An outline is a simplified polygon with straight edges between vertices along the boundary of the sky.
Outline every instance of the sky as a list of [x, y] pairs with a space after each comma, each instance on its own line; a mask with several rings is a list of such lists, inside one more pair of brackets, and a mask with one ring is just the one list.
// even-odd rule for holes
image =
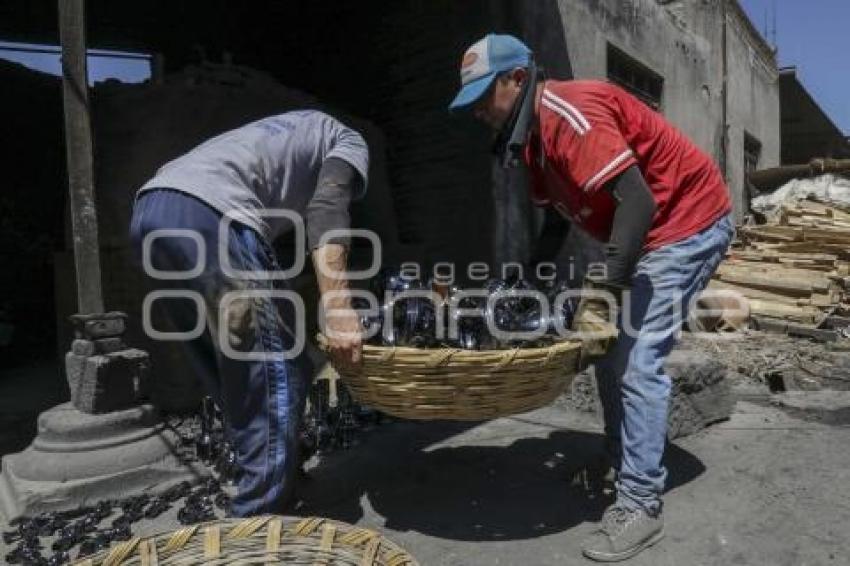
[[850, 54], [850, 0], [739, 0], [757, 28], [771, 41], [771, 34], [764, 34], [766, 18], [768, 29], [773, 30], [773, 11], [776, 10], [776, 42], [780, 66], [797, 66], [797, 77], [826, 113], [845, 135], [850, 135]]
[[[150, 59], [130, 59], [110, 57], [110, 54], [121, 54], [121, 52], [98, 50], [89, 50], [88, 67], [90, 85], [108, 78], [116, 78], [124, 82], [133, 83], [145, 81], [150, 75]], [[61, 75], [58, 46], [27, 44], [0, 41], [0, 58], [20, 63], [31, 68], [56, 75]], [[20, 48], [33, 49], [40, 51], [52, 51], [49, 53], [26, 51], [19, 51]]]

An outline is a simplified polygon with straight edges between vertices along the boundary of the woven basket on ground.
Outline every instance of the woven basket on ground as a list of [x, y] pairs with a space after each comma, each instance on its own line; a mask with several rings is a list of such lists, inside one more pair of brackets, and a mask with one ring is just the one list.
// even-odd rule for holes
[[[566, 340], [547, 347], [484, 351], [453, 349], [425, 349], [363, 345], [363, 365], [356, 371], [341, 367], [335, 368], [358, 402], [397, 417], [422, 420], [484, 420], [524, 412], [547, 405], [568, 388], [574, 377], [586, 364], [588, 353], [598, 354], [605, 349], [613, 336], [609, 335], [593, 341]], [[320, 345], [327, 343], [323, 336], [319, 338]]]
[[142, 566], [189, 565], [274, 564], [322, 566], [418, 566], [418, 562], [405, 551], [376, 532], [335, 521], [319, 518], [294, 518], [271, 516], [264, 516], [247, 519], [227, 519], [191, 526], [172, 532], [144, 538], [133, 538], [95, 556], [76, 562], [74, 566]]

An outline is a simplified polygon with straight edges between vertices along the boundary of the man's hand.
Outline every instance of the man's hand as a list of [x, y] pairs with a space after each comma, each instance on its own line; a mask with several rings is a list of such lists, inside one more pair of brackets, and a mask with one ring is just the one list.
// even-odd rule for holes
[[601, 334], [611, 334], [616, 333], [616, 309], [622, 300], [623, 287], [603, 280], [586, 277], [581, 298], [572, 325], [572, 330], [580, 333], [582, 338], [587, 338]]
[[358, 315], [349, 307], [332, 307], [325, 305], [325, 335], [327, 339], [328, 354], [332, 357], [336, 367], [344, 370], [353, 371], [357, 369], [361, 363], [362, 345], [362, 328]]
[[351, 299], [345, 274], [347, 263], [347, 248], [339, 244], [326, 244], [313, 250], [312, 255], [320, 291], [325, 324], [324, 332], [328, 340], [328, 352], [337, 367], [345, 371], [355, 371], [361, 362], [362, 344], [362, 329], [359, 318], [351, 305]]

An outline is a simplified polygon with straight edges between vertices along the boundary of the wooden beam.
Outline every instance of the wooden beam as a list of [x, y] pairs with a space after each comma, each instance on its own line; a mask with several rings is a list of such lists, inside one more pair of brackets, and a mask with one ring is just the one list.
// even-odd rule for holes
[[[761, 289], [780, 294], [809, 297], [813, 292], [828, 292], [830, 288], [830, 281], [825, 277], [810, 278], [798, 275], [784, 274], [778, 271], [768, 272], [762, 270], [750, 269], [724, 263], [717, 268], [716, 277], [723, 281], [739, 285]], [[820, 272], [814, 272], [820, 276]]]
[[726, 290], [738, 292], [747, 299], [760, 299], [793, 306], [798, 306], [801, 300], [806, 300], [796, 296], [785, 295], [743, 285], [739, 285], [716, 279], [712, 279], [706, 288], [714, 290]]
[[817, 324], [827, 316], [814, 307], [800, 307], [758, 299], [748, 299], [751, 313], [755, 315], [767, 316], [768, 317], [795, 321], [807, 324]]
[[85, 31], [85, 0], [58, 0], [60, 40], [62, 51], [61, 56], [67, 161], [78, 303], [78, 312], [82, 314], [94, 314], [104, 312], [101, 284], [97, 218], [94, 193], [92, 138], [88, 90]]

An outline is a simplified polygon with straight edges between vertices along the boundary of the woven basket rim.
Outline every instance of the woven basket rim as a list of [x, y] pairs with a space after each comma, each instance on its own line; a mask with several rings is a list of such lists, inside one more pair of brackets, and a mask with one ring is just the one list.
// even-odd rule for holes
[[[546, 346], [530, 347], [518, 347], [501, 349], [473, 350], [454, 347], [420, 348], [405, 346], [385, 346], [369, 344], [362, 344], [363, 355], [374, 354], [383, 355], [387, 352], [395, 352], [400, 355], [429, 357], [438, 352], [452, 352], [452, 358], [477, 358], [487, 355], [492, 355], [496, 356], [509, 355], [516, 352], [524, 352], [530, 355], [538, 355], [544, 352], [565, 350], [569, 350], [580, 347], [585, 348], [590, 344], [602, 344], [617, 336], [617, 330], [597, 332], [598, 336], [589, 339], [569, 338], [561, 338]], [[322, 350], [328, 339], [320, 332], [315, 338]]]
[[[407, 551], [375, 529], [355, 526], [338, 520], [319, 517], [300, 517], [276, 515], [262, 515], [248, 518], [224, 518], [164, 531], [118, 543], [96, 554], [71, 562], [75, 566], [120, 566], [131, 562], [143, 566], [157, 564], [164, 560], [170, 563], [177, 559], [182, 564], [205, 564], [234, 558], [228, 551], [228, 545], [243, 545], [236, 552], [245, 553], [244, 543], [249, 542], [257, 548], [250, 553], [260, 553], [266, 558], [260, 563], [273, 564], [274, 555], [279, 552], [294, 553], [300, 546], [305, 557], [315, 558], [317, 563], [332, 565], [335, 557], [342, 559], [341, 552], [357, 554], [356, 563], [366, 566], [385, 564], [393, 566], [419, 566], [418, 562]], [[295, 538], [310, 540], [309, 544], [289, 542]], [[352, 556], [348, 556], [345, 563], [351, 563]]]
[[539, 352], [555, 349], [561, 349], [568, 346], [572, 348], [581, 345], [581, 341], [568, 339], [556, 341], [552, 344], [546, 346], [532, 347], [518, 347], [499, 349], [473, 350], [454, 347], [426, 348], [418, 348], [406, 346], [381, 346], [369, 344], [364, 344], [362, 347], [364, 352], [380, 352], [388, 350], [393, 350], [407, 354], [422, 353], [426, 354], [438, 351], [452, 351], [461, 354], [481, 355], [484, 354], [502, 354], [506, 352], [518, 351]]

